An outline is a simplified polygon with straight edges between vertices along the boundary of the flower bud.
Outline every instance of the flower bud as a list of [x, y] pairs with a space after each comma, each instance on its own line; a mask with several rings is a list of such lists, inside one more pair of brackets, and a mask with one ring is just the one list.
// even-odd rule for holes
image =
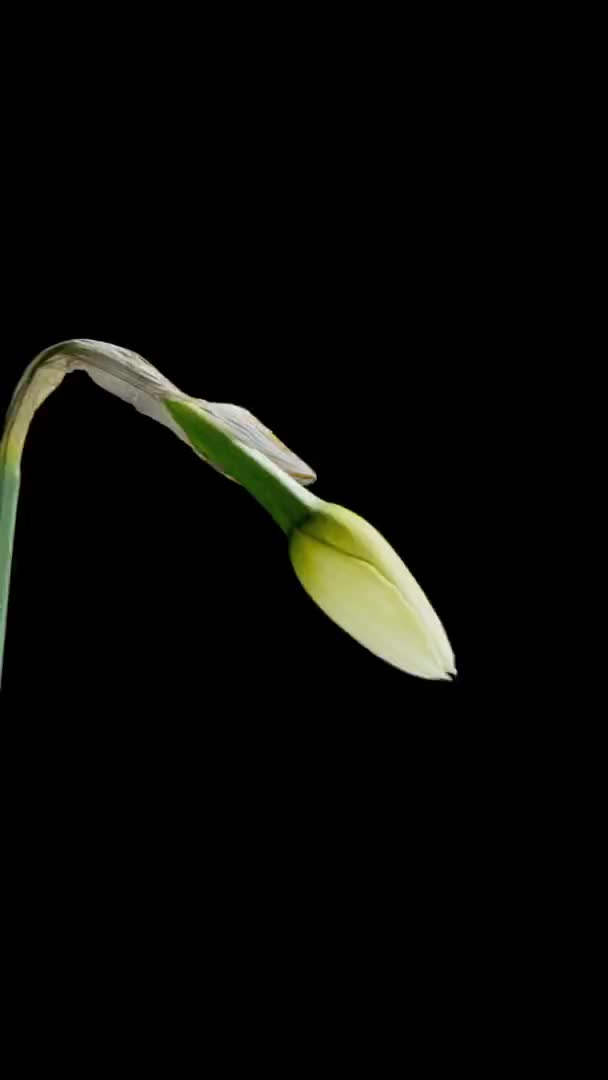
[[377, 530], [359, 516], [337, 505], [325, 503], [291, 533], [289, 545], [290, 557], [298, 579], [311, 597], [334, 622], [373, 653], [403, 671], [428, 679], [447, 679], [456, 672], [453, 653], [444, 629], [422, 589], [393, 549]]

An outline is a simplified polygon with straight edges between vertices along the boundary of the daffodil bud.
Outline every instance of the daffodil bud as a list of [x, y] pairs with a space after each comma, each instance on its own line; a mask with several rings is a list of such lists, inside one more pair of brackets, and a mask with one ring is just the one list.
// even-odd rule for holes
[[444, 629], [425, 594], [396, 553], [376, 529], [359, 516], [339, 506], [325, 503], [292, 532], [289, 544], [290, 557], [297, 576], [304, 588], [321, 609], [338, 625], [373, 653], [401, 670], [426, 679], [447, 679], [456, 672], [453, 653]]
[[363, 519], [342, 507], [327, 503], [304, 488], [257, 449], [239, 444], [208, 415], [190, 403], [168, 400], [165, 404], [196, 450], [242, 484], [268, 511], [287, 535], [291, 560], [301, 584], [323, 611], [344, 630], [376, 655], [404, 671], [428, 679], [448, 679], [456, 672], [452, 650], [444, 629], [423, 591], [399, 557], [380, 533]]
[[292, 564], [303, 587], [329, 617], [373, 653], [402, 670], [427, 679], [446, 679], [455, 672], [453, 655], [446, 633], [423, 591], [392, 548], [374, 528], [351, 511], [323, 501], [305, 487], [315, 479], [315, 473], [245, 409], [234, 405], [212, 403], [185, 395], [139, 355], [106, 343], [81, 339], [55, 344], [37, 357], [24, 373], [9, 407], [4, 435], [0, 443], [0, 679], [22, 451], [27, 431], [35, 411], [71, 370], [84, 369], [98, 384], [171, 429], [213, 467], [240, 483], [269, 513], [287, 536]]

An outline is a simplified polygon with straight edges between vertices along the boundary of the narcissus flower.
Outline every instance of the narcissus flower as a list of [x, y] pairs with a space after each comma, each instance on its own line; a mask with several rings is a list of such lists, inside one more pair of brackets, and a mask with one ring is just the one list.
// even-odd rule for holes
[[253, 449], [238, 445], [213, 427], [208, 417], [187, 403], [167, 401], [167, 406], [194, 446], [219, 463], [226, 473], [238, 479], [269, 511], [288, 536], [290, 558], [298, 579], [311, 597], [328, 616], [354, 638], [376, 655], [404, 671], [428, 679], [448, 679], [456, 672], [453, 653], [444, 628], [423, 591], [391, 546], [373, 526], [351, 511], [317, 498]]
[[24, 373], [9, 408], [4, 435], [0, 443], [0, 678], [22, 451], [33, 413], [71, 370], [85, 370], [95, 382], [171, 429], [209, 464], [240, 484], [261, 503], [288, 537], [290, 557], [298, 579], [315, 602], [339, 626], [376, 655], [404, 671], [429, 679], [445, 679], [455, 672], [453, 655], [444, 629], [420, 586], [387, 541], [366, 521], [342, 507], [324, 502], [305, 487], [316, 479], [312, 470], [245, 409], [232, 405], [212, 403], [186, 395], [139, 355], [109, 344], [82, 339], [60, 343], [42, 352]]
[[427, 679], [447, 679], [456, 672], [452, 650], [443, 627], [426, 596], [411, 573], [381, 534], [361, 517], [342, 507], [326, 503], [292, 532], [289, 542], [289, 554], [297, 576], [304, 588], [323, 611], [345, 631], [376, 655], [402, 670]]

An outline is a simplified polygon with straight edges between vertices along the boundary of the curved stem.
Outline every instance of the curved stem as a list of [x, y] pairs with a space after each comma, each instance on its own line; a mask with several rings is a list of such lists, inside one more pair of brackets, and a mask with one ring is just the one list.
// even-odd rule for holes
[[316, 475], [249, 412], [236, 406], [210, 403], [183, 393], [150, 364], [137, 354], [110, 344], [86, 339], [73, 339], [53, 345], [39, 354], [24, 372], [10, 403], [3, 437], [0, 443], [0, 686], [20, 479], [21, 458], [29, 426], [36, 411], [70, 371], [82, 369], [98, 384], [133, 405], [141, 412], [169, 427], [204, 459], [222, 472], [244, 484], [287, 533], [307, 517], [316, 501], [302, 486], [313, 481]]
[[21, 460], [24, 444], [32, 417], [39, 406], [61, 382], [67, 370], [67, 358], [64, 353], [64, 342], [41, 352], [26, 370], [15, 391], [7, 414], [5, 431], [0, 444], [0, 683], [1, 687], [8, 604], [11, 578], [14, 541], [21, 476]]

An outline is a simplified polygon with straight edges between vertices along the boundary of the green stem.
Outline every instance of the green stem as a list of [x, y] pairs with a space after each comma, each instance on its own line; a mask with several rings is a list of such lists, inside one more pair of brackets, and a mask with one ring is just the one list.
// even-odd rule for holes
[[37, 408], [62, 381], [67, 367], [59, 360], [69, 342], [53, 346], [40, 353], [25, 371], [10, 402], [3, 436], [0, 442], [0, 687], [2, 680], [2, 672], [15, 531], [20, 482], [22, 452], [31, 420]]
[[194, 406], [183, 401], [165, 399], [165, 404], [173, 418], [181, 427], [191, 444], [210, 461], [244, 486], [249, 492], [270, 514], [283, 531], [288, 535], [297, 527], [301, 525], [320, 504], [320, 500], [272, 463], [262, 454], [243, 446], [221, 430], [208, 416]]
[[7, 454], [7, 438], [0, 443], [0, 687], [2, 680], [2, 673], [8, 602], [10, 586], [14, 538], [20, 483], [20, 462]]

